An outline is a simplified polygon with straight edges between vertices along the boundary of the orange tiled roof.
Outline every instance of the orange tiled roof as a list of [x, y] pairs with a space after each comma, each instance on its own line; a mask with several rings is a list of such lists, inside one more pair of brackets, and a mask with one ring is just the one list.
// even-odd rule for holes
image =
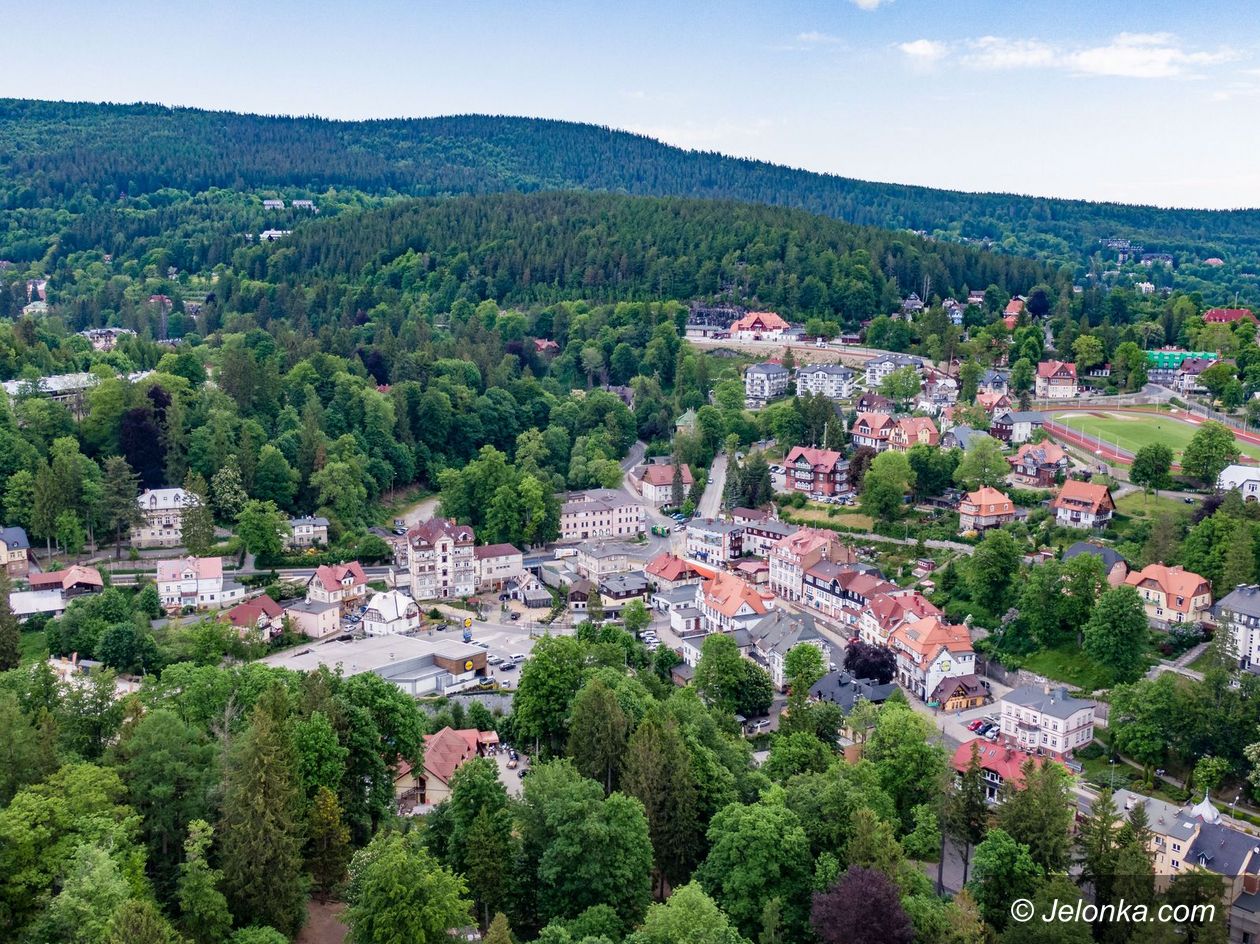
[[1166, 596], [1166, 608], [1187, 614], [1191, 612], [1192, 598], [1210, 594], [1210, 583], [1206, 578], [1177, 566], [1167, 566], [1157, 563], [1129, 574], [1125, 582], [1131, 586], [1139, 588], [1145, 587], [1159, 590]]
[[1051, 504], [1051, 508], [1077, 509], [1087, 508], [1090, 512], [1097, 514], [1105, 507], [1115, 507], [1107, 486], [1075, 480], [1068, 480], [1063, 485], [1058, 494]]
[[675, 582], [697, 576], [707, 580], [713, 578], [714, 571], [696, 565], [668, 552], [662, 552], [648, 562], [645, 568], [647, 574], [664, 581]]
[[900, 648], [909, 653], [919, 668], [926, 668], [941, 650], [945, 649], [952, 653], [971, 652], [972, 648], [969, 632], [965, 626], [943, 623], [936, 617], [930, 617], [911, 623], [904, 623], [894, 631], [891, 638], [898, 643]]
[[994, 488], [986, 486], [967, 494], [959, 506], [960, 514], [970, 514], [974, 516], [985, 516], [1014, 514], [1014, 504], [1005, 494]]
[[475, 729], [463, 729], [457, 730], [447, 726], [434, 734], [425, 736], [424, 767], [427, 775], [432, 776], [445, 783], [449, 783], [455, 771], [466, 761], [476, 757], [480, 733]]
[[770, 312], [751, 312], [734, 322], [731, 327], [731, 332], [751, 330], [785, 330], [789, 328], [788, 323], [776, 313]]
[[[673, 481], [674, 469], [673, 465], [659, 464], [649, 464], [644, 468], [642, 479], [647, 484], [655, 486], [664, 486], [671, 485]], [[680, 469], [683, 486], [689, 486], [693, 484], [692, 473], [687, 464], [681, 464]]]
[[732, 574], [720, 572], [704, 584], [705, 600], [709, 607], [726, 616], [735, 616], [746, 603], [755, 613], [764, 614], [769, 611], [762, 596], [750, 585]]

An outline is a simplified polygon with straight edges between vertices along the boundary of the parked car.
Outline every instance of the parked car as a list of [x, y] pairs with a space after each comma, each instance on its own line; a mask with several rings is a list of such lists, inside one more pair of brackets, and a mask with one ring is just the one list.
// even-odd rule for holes
[[516, 769], [518, 765], [518, 761], [514, 758], [509, 758], [506, 764], [507, 769]]
[[487, 659], [487, 664], [494, 666], [494, 665], [498, 665], [504, 661], [501, 657], [497, 656], [489, 656]]
[[509, 658], [511, 661], [519, 663], [525, 661], [527, 657], [525, 654], [521, 653], [510, 654]]
[[521, 614], [518, 612], [512, 612], [510, 615], [510, 621], [519, 621]]
[[500, 671], [514, 671], [517, 667], [515, 662], [505, 661], [498, 667]]
[[984, 722], [976, 729], [976, 733], [981, 736], [986, 736], [993, 727], [990, 723]]
[[968, 730], [974, 732], [978, 730], [985, 722], [981, 719], [975, 719], [967, 725]]
[[1000, 728], [991, 728], [985, 736], [988, 741], [997, 742], [1000, 732]]

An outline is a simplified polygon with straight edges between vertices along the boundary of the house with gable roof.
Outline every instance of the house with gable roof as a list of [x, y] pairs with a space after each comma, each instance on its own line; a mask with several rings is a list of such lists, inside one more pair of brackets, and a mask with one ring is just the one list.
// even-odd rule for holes
[[475, 554], [475, 536], [471, 526], [459, 524], [452, 519], [432, 518], [409, 529], [406, 535], [408, 570], [413, 598], [417, 600], [448, 599], [470, 596], [477, 591], [477, 562]]
[[356, 561], [341, 564], [320, 566], [306, 583], [307, 599], [324, 604], [337, 604], [344, 612], [363, 603], [366, 597], [367, 577], [360, 564]]

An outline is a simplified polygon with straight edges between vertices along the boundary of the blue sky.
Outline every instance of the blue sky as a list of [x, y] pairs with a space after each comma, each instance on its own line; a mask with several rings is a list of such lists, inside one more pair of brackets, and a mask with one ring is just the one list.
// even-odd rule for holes
[[1253, 0], [1041, 0], [746, 0], [596, 3], [573, 0], [414, 0], [207, 2], [119, 0], [0, 0], [7, 41], [0, 95], [80, 100], [149, 101], [271, 113], [317, 114], [345, 118], [483, 112], [544, 116], [595, 122], [651, 134], [668, 142], [858, 177], [950, 187], [1192, 206], [1260, 206], [1260, 22]]

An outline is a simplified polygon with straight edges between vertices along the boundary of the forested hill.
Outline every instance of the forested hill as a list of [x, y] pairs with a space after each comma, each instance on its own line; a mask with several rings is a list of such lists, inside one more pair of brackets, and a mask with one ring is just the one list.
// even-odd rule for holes
[[[923, 230], [944, 239], [977, 240], [1008, 253], [1073, 264], [1083, 276], [1104, 237], [1127, 238], [1151, 251], [1172, 253], [1177, 267], [1162, 280], [1188, 288], [1254, 291], [1260, 258], [1260, 210], [1220, 211], [1181, 210], [996, 194], [976, 194], [856, 180], [668, 146], [650, 138], [590, 125], [539, 119], [479, 116], [344, 122], [314, 118], [268, 117], [146, 105], [99, 105], [0, 99], [0, 200], [6, 209], [49, 207], [53, 202], [90, 204], [176, 189], [195, 193], [216, 188], [322, 191], [332, 187], [417, 195], [548, 189], [596, 189], [643, 195], [717, 198], [795, 207], [864, 225]], [[1114, 252], [1094, 262], [1098, 270], [1114, 266]], [[1211, 256], [1226, 260], [1220, 268], [1202, 265]]]
[[1027, 259], [992, 254], [967, 246], [935, 243], [907, 234], [845, 224], [801, 211], [733, 202], [632, 197], [569, 191], [393, 201], [386, 206], [308, 223], [282, 242], [250, 250], [258, 255], [244, 265], [273, 281], [305, 284], [314, 276], [356, 280], [381, 292], [393, 290], [428, 295], [428, 303], [442, 311], [461, 297], [474, 302], [489, 298], [512, 304], [570, 299], [615, 300], [687, 299], [720, 295], [791, 311], [830, 316], [853, 322], [879, 314], [899, 299], [899, 285], [921, 285], [925, 277], [941, 291], [965, 295], [967, 289], [997, 284], [1009, 292], [1025, 292], [1051, 275], [1042, 265]]

